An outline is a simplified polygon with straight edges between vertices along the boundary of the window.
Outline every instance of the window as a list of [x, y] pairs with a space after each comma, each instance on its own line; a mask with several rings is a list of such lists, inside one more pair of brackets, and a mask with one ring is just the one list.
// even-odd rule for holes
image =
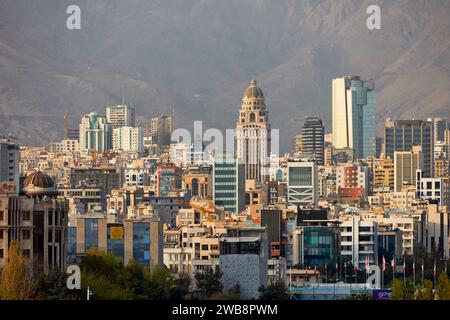
[[30, 212], [28, 211], [24, 211], [23, 213], [23, 217], [22, 215], [24, 221], [30, 221]]
[[202, 250], [208, 250], [208, 245], [202, 245]]
[[0, 249], [0, 258], [3, 258], [4, 257], [3, 253], [3, 249]]
[[3, 221], [4, 219], [4, 215], [3, 211], [0, 211], [0, 221]]
[[0, 230], [0, 240], [3, 240], [4, 236], [3, 230]]
[[25, 240], [29, 240], [30, 238], [30, 234], [31, 236], [30, 230], [23, 230], [23, 239]]

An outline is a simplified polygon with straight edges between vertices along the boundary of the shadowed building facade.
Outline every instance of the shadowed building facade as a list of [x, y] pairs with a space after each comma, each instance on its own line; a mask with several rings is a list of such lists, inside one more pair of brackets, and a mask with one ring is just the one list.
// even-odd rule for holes
[[38, 171], [27, 176], [24, 180], [20, 195], [15, 192], [6, 192], [0, 193], [0, 267], [3, 263], [4, 259], [8, 258], [8, 249], [12, 241], [18, 241], [25, 256], [33, 267], [33, 272], [48, 274], [54, 267], [64, 272], [66, 265], [67, 244], [68, 202], [65, 198], [57, 198], [58, 193], [51, 177]]

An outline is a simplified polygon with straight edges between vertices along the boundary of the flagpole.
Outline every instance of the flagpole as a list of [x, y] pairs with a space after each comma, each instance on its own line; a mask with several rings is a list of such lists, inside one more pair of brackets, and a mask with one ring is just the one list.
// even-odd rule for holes
[[404, 256], [403, 272], [404, 278], [404, 286], [406, 286], [406, 257]]
[[415, 277], [416, 279], [415, 274], [415, 258], [413, 261], [413, 284], [415, 288]]
[[395, 255], [393, 255], [392, 266], [391, 264], [392, 268], [393, 278], [393, 283], [395, 279]]
[[422, 286], [424, 282], [424, 260], [422, 257]]
[[433, 277], [433, 282], [434, 284], [433, 285], [435, 289], [436, 285], [436, 258], [434, 261]]

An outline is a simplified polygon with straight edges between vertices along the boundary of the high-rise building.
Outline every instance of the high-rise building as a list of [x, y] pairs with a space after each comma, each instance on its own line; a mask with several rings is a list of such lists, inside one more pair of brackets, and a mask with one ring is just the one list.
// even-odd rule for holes
[[127, 105], [122, 104], [116, 106], [106, 107], [106, 116], [107, 122], [111, 124], [112, 129], [123, 127], [135, 127], [135, 112], [134, 108]]
[[287, 202], [290, 204], [300, 206], [304, 206], [317, 203], [318, 193], [318, 173], [316, 161], [312, 158], [304, 157], [298, 157], [287, 160]]
[[20, 172], [19, 168], [20, 160], [20, 154], [19, 147], [17, 143], [10, 139], [4, 139], [0, 138], [0, 182], [10, 182], [14, 183], [17, 189], [19, 188], [19, 180]]
[[269, 162], [270, 146], [271, 136], [270, 125], [268, 121], [268, 112], [266, 108], [263, 92], [257, 85], [256, 80], [252, 80], [250, 85], [245, 91], [242, 99], [242, 103], [237, 122], [236, 131], [236, 157], [240, 163], [243, 163], [245, 167], [245, 180], [254, 180], [258, 183], [266, 180], [268, 174], [267, 169]]
[[53, 179], [42, 172], [37, 171], [25, 177], [19, 194], [7, 192], [0, 194], [0, 268], [4, 260], [8, 258], [8, 249], [12, 241], [18, 241], [25, 257], [29, 259], [32, 270], [37, 273], [48, 274], [53, 268], [65, 273], [67, 238], [68, 214], [68, 200], [58, 196]]
[[332, 80], [332, 118], [333, 146], [337, 149], [343, 149], [350, 148], [354, 149], [355, 159], [359, 159], [376, 155], [376, 136], [375, 138], [376, 109], [373, 80], [363, 80], [356, 76], [351, 77], [337, 78]]
[[438, 142], [439, 141], [444, 141], [445, 130], [449, 129], [447, 119], [441, 118], [429, 118], [428, 121], [429, 122], [433, 124], [434, 132], [434, 143]]
[[152, 139], [153, 144], [156, 144], [161, 146], [165, 146], [170, 145], [171, 141], [172, 125], [172, 117], [164, 115], [160, 115], [151, 119], [151, 125], [150, 132]]
[[394, 154], [394, 180], [395, 192], [399, 192], [402, 191], [403, 186], [410, 185], [415, 186], [417, 181], [417, 170], [423, 170], [423, 155], [419, 147], [415, 147], [412, 151], [405, 151], [401, 152], [397, 151]]
[[112, 145], [111, 141], [112, 139], [112, 134], [111, 125], [107, 122], [106, 117], [100, 116], [95, 112], [90, 113], [90, 114], [83, 116], [81, 121], [80, 128], [80, 142], [79, 146], [81, 151], [105, 151], [111, 149]]
[[318, 165], [324, 165], [324, 127], [321, 119], [317, 117], [306, 117], [302, 130], [302, 152], [306, 154], [310, 154], [315, 156]]
[[450, 129], [446, 130], [445, 129], [444, 136], [444, 150], [445, 156], [447, 160], [450, 160]]
[[143, 131], [142, 127], [136, 127], [124, 126], [113, 129], [113, 149], [117, 151], [119, 150], [133, 152], [137, 152], [141, 153], [144, 151], [143, 140]]
[[245, 180], [244, 165], [238, 163], [230, 157], [221, 158], [220, 156], [215, 159], [213, 166], [213, 199], [214, 205], [224, 207], [225, 210], [235, 213], [239, 213], [245, 209]]
[[434, 143], [433, 124], [427, 121], [419, 120], [398, 120], [386, 119], [385, 124], [385, 156], [388, 157], [393, 158], [396, 151], [411, 151], [414, 146], [421, 146], [423, 157], [423, 173], [424, 177], [433, 177], [434, 167]]

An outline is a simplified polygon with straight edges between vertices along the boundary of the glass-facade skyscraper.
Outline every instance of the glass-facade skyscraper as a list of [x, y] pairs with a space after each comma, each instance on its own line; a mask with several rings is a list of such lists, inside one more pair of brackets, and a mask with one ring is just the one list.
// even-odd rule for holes
[[422, 120], [398, 120], [386, 119], [385, 124], [385, 156], [394, 159], [394, 153], [397, 151], [412, 151], [414, 146], [421, 146], [423, 158], [423, 177], [432, 177], [434, 170], [434, 141], [433, 124], [434, 123]]
[[325, 130], [321, 119], [317, 117], [306, 117], [302, 130], [301, 138], [302, 140], [302, 153], [314, 155], [316, 159], [318, 165], [324, 165], [324, 138]]
[[376, 139], [375, 135], [376, 113], [376, 105], [374, 91], [374, 80], [364, 80], [357, 76], [346, 77], [333, 79], [332, 84], [332, 120], [333, 146], [338, 149], [352, 148], [354, 151], [355, 158], [359, 159], [376, 155]]
[[245, 209], [245, 177], [244, 164], [240, 164], [230, 157], [223, 157], [221, 156], [216, 158], [213, 168], [213, 201], [215, 206], [223, 206], [226, 211], [230, 211], [235, 213], [239, 213]]

